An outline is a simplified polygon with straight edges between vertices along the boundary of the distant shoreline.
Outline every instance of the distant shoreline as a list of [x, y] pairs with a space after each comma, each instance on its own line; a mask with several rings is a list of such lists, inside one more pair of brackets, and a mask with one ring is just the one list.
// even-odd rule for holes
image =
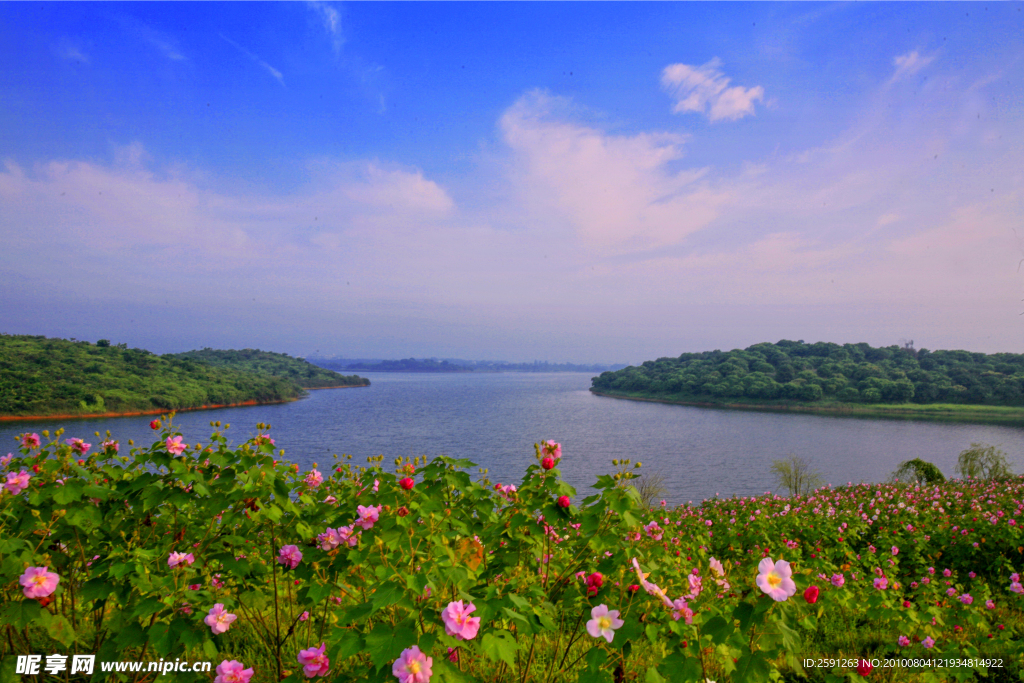
[[810, 405], [787, 403], [780, 404], [694, 401], [678, 400], [609, 393], [590, 388], [591, 394], [610, 398], [671, 404], [695, 407], [772, 412], [791, 412], [851, 417], [927, 420], [1024, 426], [1024, 408], [1000, 406], [968, 405], [956, 405], [948, 408], [925, 404], [900, 404], [892, 406], [846, 404], [828, 405]]
[[[22, 416], [18, 415], [0, 415], [0, 422], [27, 421], [87, 419], [153, 415], [165, 414], [171, 412], [177, 413], [237, 407], [248, 407], [264, 405], [271, 405], [298, 401], [300, 398], [275, 401], [261, 401], [251, 400], [242, 402], [225, 404], [208, 404], [194, 407], [171, 409], [154, 409], [139, 411], [111, 412], [80, 414], [55, 414]], [[303, 388], [308, 391], [323, 389], [352, 388], [366, 387], [371, 385], [339, 385], [327, 387]]]

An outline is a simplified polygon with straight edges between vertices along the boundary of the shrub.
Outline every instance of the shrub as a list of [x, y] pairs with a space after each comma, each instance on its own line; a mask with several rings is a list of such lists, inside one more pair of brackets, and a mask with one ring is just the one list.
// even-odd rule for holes
[[939, 468], [933, 464], [917, 458], [902, 462], [890, 477], [890, 481], [895, 482], [926, 484], [937, 484], [945, 481], [945, 477]]

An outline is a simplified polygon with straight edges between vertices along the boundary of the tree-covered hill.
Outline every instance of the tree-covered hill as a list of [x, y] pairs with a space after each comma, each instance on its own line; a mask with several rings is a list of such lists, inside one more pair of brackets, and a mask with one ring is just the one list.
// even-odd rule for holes
[[191, 358], [172, 355], [159, 356], [142, 349], [130, 349], [124, 344], [112, 345], [105, 339], [94, 344], [82, 341], [0, 334], [0, 416], [32, 416], [138, 412], [187, 409], [208, 405], [221, 405], [251, 402], [262, 403], [291, 400], [304, 394], [301, 385], [289, 377], [214, 365]]
[[775, 402], [869, 404], [932, 403], [1001, 406], [1024, 406], [1024, 354], [915, 350], [912, 345], [875, 348], [865, 343], [852, 344], [816, 343], [783, 340], [776, 343], [760, 343], [742, 350], [685, 353], [677, 358], [662, 358], [613, 372], [605, 372], [592, 380], [592, 391], [619, 395], [685, 401], [762, 403]]
[[288, 378], [304, 388], [309, 389], [345, 386], [364, 386], [370, 383], [368, 379], [354, 375], [345, 375], [319, 367], [301, 358], [296, 358], [286, 354], [249, 349], [237, 350], [217, 350], [205, 348], [200, 350], [165, 356], [169, 358], [189, 359], [206, 363], [213, 366], [230, 368]]

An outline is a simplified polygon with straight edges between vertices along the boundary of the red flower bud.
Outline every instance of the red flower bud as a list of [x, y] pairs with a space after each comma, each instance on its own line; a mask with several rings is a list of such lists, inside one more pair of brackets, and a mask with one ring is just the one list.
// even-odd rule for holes
[[154, 430], [160, 429], [162, 423], [158, 420], [154, 420], [150, 422], [150, 428]]
[[38, 464], [35, 464], [31, 466], [32, 471], [37, 474], [39, 473], [40, 469]]
[[558, 505], [563, 508], [568, 508], [571, 503], [569, 496], [563, 495], [557, 499]]
[[45, 607], [49, 605], [53, 600], [53, 598], [49, 596], [41, 597], [36, 599], [41, 607]]
[[544, 457], [541, 462], [543, 469], [548, 470], [552, 469], [555, 464], [555, 460], [550, 457]]
[[399, 483], [400, 487], [405, 490], [411, 490], [414, 486], [415, 480], [411, 478], [403, 478]]
[[85, 465], [85, 461], [84, 459], [80, 459], [77, 461], [80, 466], [84, 466]]
[[599, 588], [603, 585], [603, 577], [601, 573], [596, 572], [586, 577], [586, 582], [588, 586]]
[[817, 600], [819, 596], [819, 588], [815, 585], [811, 585], [804, 591], [803, 596], [807, 603], [814, 604]]
[[856, 670], [862, 676], [866, 676], [870, 674], [874, 667], [868, 660], [862, 659], [859, 663]]

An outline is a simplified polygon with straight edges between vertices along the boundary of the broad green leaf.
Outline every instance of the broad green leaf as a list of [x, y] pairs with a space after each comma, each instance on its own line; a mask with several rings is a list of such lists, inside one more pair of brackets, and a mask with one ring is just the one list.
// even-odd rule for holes
[[732, 675], [732, 679], [733, 683], [767, 683], [769, 679], [770, 668], [763, 653], [759, 651], [758, 652], [748, 653], [741, 656], [736, 664], [736, 668]]
[[403, 589], [394, 582], [386, 582], [378, 588], [371, 598], [374, 613], [382, 608], [397, 603], [401, 598], [403, 594]]
[[645, 683], [667, 683], [667, 679], [660, 675], [656, 667], [652, 667], [647, 670], [645, 677]]
[[720, 616], [715, 616], [703, 625], [701, 630], [704, 635], [710, 636], [714, 644], [719, 644], [725, 641], [733, 632], [733, 625]]
[[416, 633], [414, 623], [410, 621], [402, 623], [395, 627], [385, 621], [379, 621], [366, 637], [366, 648], [375, 666], [379, 669], [394, 662], [401, 655], [402, 651], [416, 642]]
[[47, 627], [47, 632], [50, 637], [59, 642], [67, 648], [70, 648], [76, 639], [76, 635], [70, 622], [63, 616], [58, 614], [53, 617]]
[[486, 656], [494, 662], [504, 661], [510, 668], [515, 666], [515, 653], [518, 646], [513, 636], [508, 631], [491, 631], [484, 634], [481, 640], [481, 648]]

